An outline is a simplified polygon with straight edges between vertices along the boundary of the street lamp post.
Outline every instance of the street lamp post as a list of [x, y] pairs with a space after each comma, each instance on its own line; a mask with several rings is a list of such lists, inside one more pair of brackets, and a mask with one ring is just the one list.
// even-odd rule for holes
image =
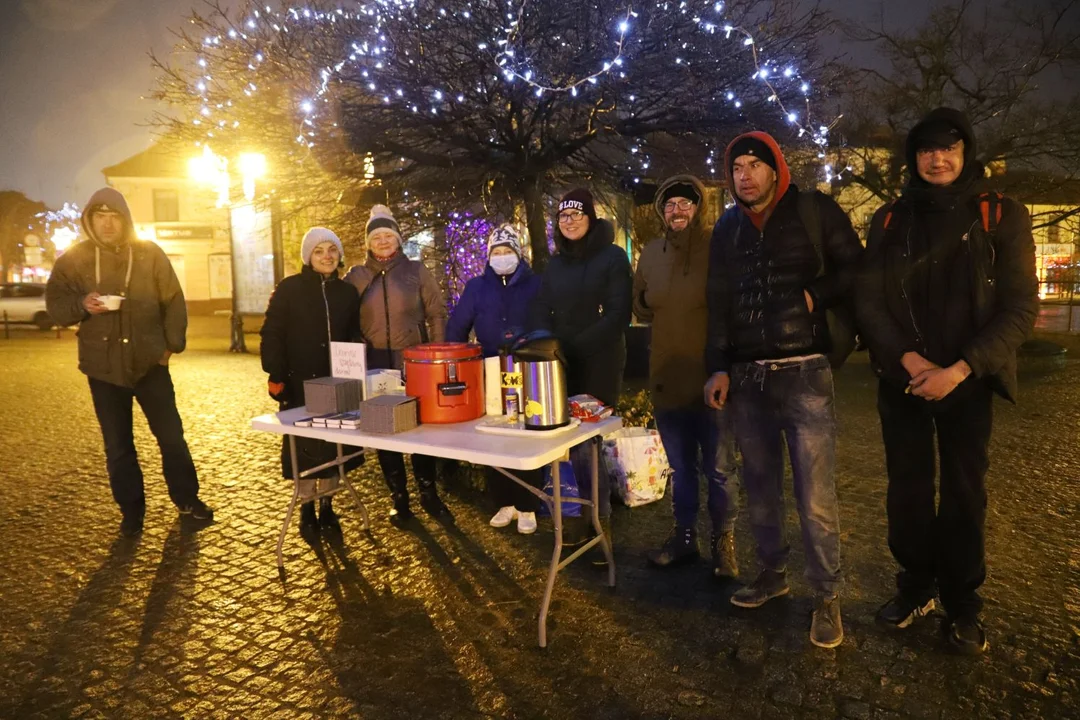
[[[228, 169], [228, 160], [213, 153], [208, 145], [204, 145], [202, 155], [189, 161], [190, 174], [196, 181], [211, 185], [217, 189], [217, 207], [228, 207], [228, 235], [229, 239], [232, 288], [230, 327], [230, 352], [247, 353], [243, 324], [243, 317], [239, 307], [237, 272], [238, 267], [233, 228], [233, 206], [231, 198], [231, 180]], [[239, 156], [237, 164], [241, 176], [243, 197], [249, 202], [253, 202], [255, 198], [257, 180], [266, 175], [266, 157], [259, 153], [244, 153]]]

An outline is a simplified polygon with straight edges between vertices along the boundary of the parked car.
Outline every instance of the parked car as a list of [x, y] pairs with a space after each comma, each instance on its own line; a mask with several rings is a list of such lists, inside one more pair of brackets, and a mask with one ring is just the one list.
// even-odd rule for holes
[[6, 312], [7, 321], [13, 323], [31, 323], [44, 330], [50, 329], [54, 324], [46, 309], [45, 284], [19, 283], [0, 284], [0, 321], [2, 321]]

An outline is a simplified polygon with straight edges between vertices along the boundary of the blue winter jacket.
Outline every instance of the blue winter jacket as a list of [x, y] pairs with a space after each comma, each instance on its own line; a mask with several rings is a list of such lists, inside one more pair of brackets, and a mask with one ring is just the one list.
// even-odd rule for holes
[[476, 339], [482, 347], [485, 357], [498, 356], [500, 346], [527, 330], [530, 308], [540, 288], [540, 277], [534, 273], [523, 259], [517, 269], [506, 281], [487, 264], [484, 274], [468, 281], [458, 303], [451, 313], [446, 329], [446, 341], [451, 342], [467, 342], [471, 330], [475, 330]]

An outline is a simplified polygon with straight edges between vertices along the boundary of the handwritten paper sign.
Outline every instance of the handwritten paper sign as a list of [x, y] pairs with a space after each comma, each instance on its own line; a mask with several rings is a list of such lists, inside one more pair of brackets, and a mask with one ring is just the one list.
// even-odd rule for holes
[[345, 378], [366, 381], [366, 345], [362, 343], [340, 342], [331, 342], [331, 375], [336, 378]]

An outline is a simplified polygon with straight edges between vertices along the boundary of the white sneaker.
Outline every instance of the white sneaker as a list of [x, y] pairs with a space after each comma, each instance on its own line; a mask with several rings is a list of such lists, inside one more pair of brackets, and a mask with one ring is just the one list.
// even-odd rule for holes
[[504, 506], [490, 520], [491, 527], [502, 528], [508, 526], [518, 515], [515, 507], [511, 506]]
[[521, 534], [531, 534], [537, 531], [537, 525], [536, 514], [533, 512], [519, 512], [517, 519], [517, 531]]

